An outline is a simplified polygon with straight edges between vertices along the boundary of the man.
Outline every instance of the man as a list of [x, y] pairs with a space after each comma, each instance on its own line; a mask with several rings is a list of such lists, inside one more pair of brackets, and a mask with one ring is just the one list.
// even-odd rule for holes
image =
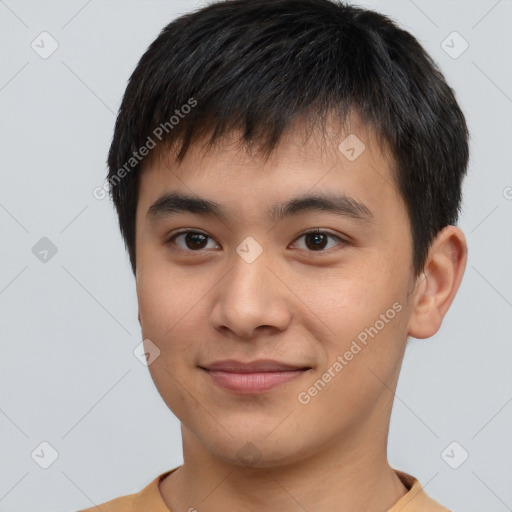
[[133, 73], [122, 102], [109, 155], [109, 184], [136, 281], [140, 323], [151, 375], [165, 403], [182, 423], [184, 465], [157, 476], [138, 494], [118, 498], [88, 511], [249, 511], [381, 512], [448, 511], [426, 494], [417, 479], [388, 465], [387, 440], [394, 394], [408, 336], [425, 339], [437, 333], [462, 281], [467, 255], [465, 236], [456, 224], [468, 158], [468, 135], [464, 117], [448, 84], [414, 37], [380, 14], [331, 0], [233, 0], [209, 5], [170, 23], [150, 46]]

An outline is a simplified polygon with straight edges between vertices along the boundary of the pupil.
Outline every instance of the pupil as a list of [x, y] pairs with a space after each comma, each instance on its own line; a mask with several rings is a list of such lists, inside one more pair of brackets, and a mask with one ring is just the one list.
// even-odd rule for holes
[[318, 233], [311, 233], [306, 235], [306, 240], [313, 239], [316, 241], [310, 246], [306, 241], [306, 245], [311, 249], [311, 248], [316, 249], [325, 247], [325, 243], [317, 244], [319, 243], [316, 242], [321, 241], [325, 242], [326, 238], [324, 234]]
[[[189, 242], [191, 242], [195, 249], [196, 248], [202, 248], [206, 240], [206, 236], [202, 234], [198, 233], [187, 233], [186, 236], [186, 243], [188, 247]], [[198, 238], [200, 239], [198, 244]]]

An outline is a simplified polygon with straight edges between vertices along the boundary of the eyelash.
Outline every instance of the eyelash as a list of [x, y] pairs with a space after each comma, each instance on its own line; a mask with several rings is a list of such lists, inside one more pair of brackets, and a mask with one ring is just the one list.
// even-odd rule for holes
[[[307, 231], [298, 236], [294, 241], [299, 239], [307, 235], [312, 234], [319, 234], [326, 235], [331, 238], [336, 239], [341, 247], [346, 246], [349, 242], [338, 236], [326, 231], [321, 231], [320, 228], [315, 228]], [[208, 239], [212, 240], [214, 239], [202, 231], [190, 230], [184, 230], [173, 234], [165, 243], [167, 245], [174, 245], [175, 239], [181, 235], [185, 235], [190, 233], [203, 235]], [[195, 250], [185, 249], [178, 247], [177, 251], [193, 253], [202, 253], [206, 251], [202, 249]], [[321, 249], [317, 251], [305, 249], [302, 249], [307, 252], [312, 253], [329, 253], [328, 250]]]

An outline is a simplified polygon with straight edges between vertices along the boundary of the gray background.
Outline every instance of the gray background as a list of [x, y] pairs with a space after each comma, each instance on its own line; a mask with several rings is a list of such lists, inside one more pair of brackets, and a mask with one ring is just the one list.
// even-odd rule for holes
[[[140, 490], [160, 473], [182, 464], [179, 422], [163, 403], [151, 380], [148, 370], [132, 353], [141, 341], [134, 283], [110, 201], [94, 199], [91, 191], [104, 183], [106, 157], [120, 100], [129, 75], [146, 48], [171, 19], [204, 4], [198, 1], [38, 1], [0, 0], [0, 106], [1, 118], [0, 259], [0, 393], [0, 511], [72, 511]], [[439, 333], [429, 340], [410, 339], [397, 391], [390, 432], [389, 458], [392, 465], [416, 476], [431, 496], [457, 512], [512, 510], [512, 388], [511, 384], [512, 262], [512, 120], [512, 0], [459, 1], [397, 0], [359, 3], [390, 15], [415, 35], [440, 66], [457, 93], [471, 130], [471, 159], [460, 225], [468, 237], [469, 259], [463, 283]], [[58, 42], [58, 49], [45, 60], [30, 45], [45, 30]], [[37, 254], [45, 236], [58, 248], [56, 254]], [[47, 441], [59, 456], [46, 470], [41, 467], [52, 453], [41, 442]], [[456, 470], [449, 466], [460, 464], [466, 450], [470, 456]], [[45, 38], [44, 51], [51, 49], [52, 40]], [[464, 43], [454, 30], [470, 45], [462, 54]]]

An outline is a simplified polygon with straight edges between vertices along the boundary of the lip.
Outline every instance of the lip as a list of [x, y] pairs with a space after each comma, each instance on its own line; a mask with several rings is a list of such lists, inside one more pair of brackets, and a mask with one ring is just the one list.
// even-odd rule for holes
[[260, 360], [249, 362], [243, 362], [232, 360], [224, 360], [212, 363], [200, 368], [204, 370], [210, 377], [214, 383], [222, 388], [239, 393], [253, 394], [269, 390], [304, 375], [311, 367], [296, 365], [270, 360]]
[[275, 360], [265, 359], [256, 360], [251, 362], [243, 362], [231, 359], [227, 359], [214, 362], [203, 366], [204, 369], [209, 370], [216, 370], [234, 373], [247, 373], [270, 372], [281, 372], [306, 369], [311, 368], [303, 365], [296, 365], [280, 362]]

